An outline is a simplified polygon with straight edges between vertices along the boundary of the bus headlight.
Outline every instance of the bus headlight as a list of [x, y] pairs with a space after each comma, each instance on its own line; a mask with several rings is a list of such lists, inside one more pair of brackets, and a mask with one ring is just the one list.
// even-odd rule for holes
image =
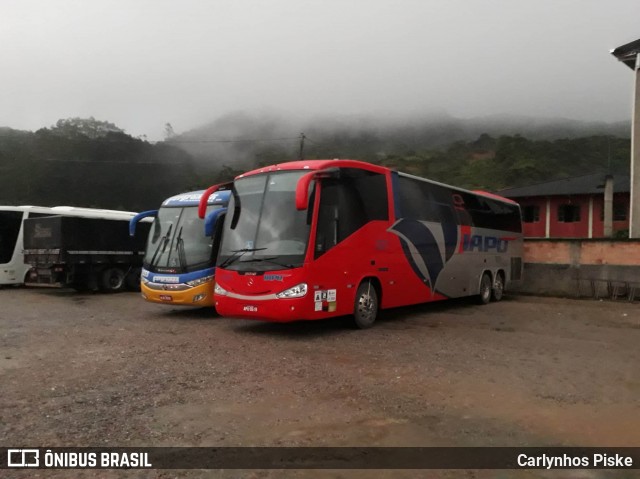
[[307, 283], [301, 283], [297, 285], [282, 292], [277, 294], [276, 297], [280, 299], [297, 298], [305, 296], [307, 292]]
[[227, 295], [228, 292], [217, 283], [216, 282], [214, 289], [214, 293], [220, 295]]
[[188, 286], [195, 287], [200, 285], [211, 281], [214, 277], [215, 276], [212, 275], [204, 277], [194, 280], [185, 282]]

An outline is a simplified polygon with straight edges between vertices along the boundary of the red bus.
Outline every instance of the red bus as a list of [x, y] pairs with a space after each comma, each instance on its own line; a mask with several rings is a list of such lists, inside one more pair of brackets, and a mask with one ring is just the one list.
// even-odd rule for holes
[[520, 208], [515, 202], [489, 193], [468, 191], [360, 161], [336, 159], [289, 162], [262, 168], [240, 175], [230, 184], [211, 186], [201, 197], [200, 212], [204, 216], [208, 196], [218, 190], [231, 189], [232, 193], [223, 228], [223, 237], [218, 258], [214, 303], [220, 315], [274, 321], [312, 320], [352, 314], [356, 327], [371, 327], [380, 309], [474, 295], [483, 303], [502, 298], [504, 290], [522, 277], [522, 236]]

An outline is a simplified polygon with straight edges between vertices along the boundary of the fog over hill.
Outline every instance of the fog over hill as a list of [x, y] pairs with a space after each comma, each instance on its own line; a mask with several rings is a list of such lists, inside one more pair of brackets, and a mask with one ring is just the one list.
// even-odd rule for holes
[[457, 118], [443, 113], [408, 117], [384, 115], [374, 116], [330, 116], [304, 117], [275, 112], [250, 113], [246, 112], [235, 112], [223, 116], [205, 125], [172, 137], [167, 141], [181, 148], [211, 167], [226, 165], [243, 167], [272, 161], [284, 161], [299, 158], [300, 134], [305, 133], [304, 155], [309, 158], [332, 157], [381, 158], [388, 154], [404, 155], [421, 150], [443, 149], [457, 141], [473, 141], [483, 134], [498, 137], [505, 135], [519, 135], [534, 140], [546, 140], [569, 139], [596, 135], [626, 138], [630, 137], [630, 122], [589, 122], [559, 118], [542, 118], [508, 115], [495, 115], [466, 119]]
[[235, 113], [223, 117], [200, 128], [178, 135], [167, 125], [168, 140], [155, 143], [131, 136], [109, 121], [86, 118], [60, 119], [55, 125], [33, 132], [0, 127], [0, 204], [25, 204], [91, 206], [133, 210], [151, 209], [168, 196], [230, 180], [240, 173], [256, 167], [298, 159], [303, 145], [303, 158], [351, 158], [367, 161], [461, 187], [494, 190], [565, 177], [605, 171], [629, 172], [630, 147], [628, 123], [590, 123], [566, 120], [495, 116], [465, 120], [443, 115], [403, 118], [380, 115], [303, 118], [273, 113]]

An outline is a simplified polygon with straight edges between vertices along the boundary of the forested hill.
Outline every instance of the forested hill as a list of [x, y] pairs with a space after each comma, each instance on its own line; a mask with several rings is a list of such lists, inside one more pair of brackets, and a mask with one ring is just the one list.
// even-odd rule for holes
[[0, 129], [0, 204], [9, 205], [27, 204], [48, 206], [63, 205], [132, 210], [136, 211], [156, 208], [165, 197], [192, 188], [196, 177], [194, 160], [187, 152], [164, 143], [154, 144], [131, 137], [111, 123], [92, 120], [71, 119], [59, 121], [55, 127], [28, 132], [4, 128]]
[[508, 187], [534, 184], [549, 180], [598, 172], [629, 173], [630, 139], [605, 136], [594, 136], [570, 139], [548, 140], [530, 140], [521, 136], [501, 136], [496, 138], [483, 134], [477, 140], [470, 142], [457, 142], [442, 150], [413, 152], [405, 155], [386, 155], [379, 163], [399, 170], [466, 188], [494, 191]]
[[[290, 124], [287, 131], [280, 125], [256, 121], [246, 123], [237, 118], [232, 127], [221, 125], [219, 131], [204, 130], [173, 137], [156, 145], [129, 135], [111, 123], [89, 119], [61, 120], [53, 127], [31, 132], [0, 127], [0, 204], [11, 205], [28, 204], [48, 206], [63, 205], [108, 208], [138, 211], [157, 208], [164, 198], [181, 192], [204, 187], [225, 180], [253, 167], [298, 159], [301, 140]], [[350, 124], [315, 127], [307, 130], [303, 153], [305, 158], [353, 158], [380, 164], [410, 173], [463, 187], [493, 190], [599, 171], [628, 171], [630, 144], [629, 139], [611, 134], [611, 129], [581, 137], [543, 136], [537, 128], [530, 139], [524, 134], [500, 134], [487, 126], [488, 133], [481, 133], [469, 139], [440, 144], [434, 139], [462, 135], [460, 131], [448, 130], [446, 124], [433, 124], [428, 131], [408, 122], [404, 128], [362, 122], [356, 129]]]

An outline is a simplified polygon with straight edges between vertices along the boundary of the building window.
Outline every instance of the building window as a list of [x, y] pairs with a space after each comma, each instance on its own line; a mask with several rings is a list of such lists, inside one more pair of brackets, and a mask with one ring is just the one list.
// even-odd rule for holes
[[527, 205], [522, 208], [522, 216], [523, 222], [528, 223], [534, 223], [540, 221], [540, 207], [537, 205]]
[[567, 223], [578, 222], [580, 221], [580, 206], [571, 204], [558, 205], [558, 221]]
[[[623, 202], [613, 202], [612, 208], [613, 210], [613, 221], [627, 221], [627, 203]], [[600, 218], [601, 221], [604, 221], [604, 206], [601, 211]]]
[[626, 221], [627, 219], [627, 206], [625, 203], [619, 202], [614, 202], [613, 205], [613, 221]]

